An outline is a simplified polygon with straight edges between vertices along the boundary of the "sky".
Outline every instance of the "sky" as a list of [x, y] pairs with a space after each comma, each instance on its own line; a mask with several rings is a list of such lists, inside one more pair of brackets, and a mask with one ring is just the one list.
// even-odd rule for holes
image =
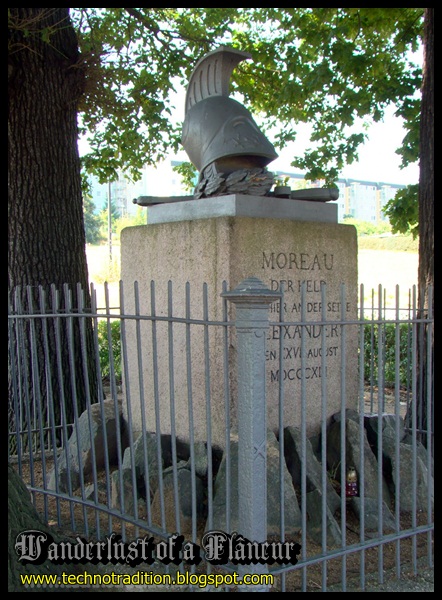
[[[394, 116], [395, 106], [391, 105], [385, 109], [383, 118], [380, 122], [372, 124], [368, 130], [354, 128], [355, 134], [362, 130], [367, 136], [366, 141], [358, 147], [358, 161], [344, 167], [339, 175], [340, 179], [350, 179], [404, 185], [418, 184], [419, 178], [419, 166], [417, 162], [404, 168], [400, 167], [401, 157], [395, 152], [401, 145], [406, 132], [403, 127], [401, 118]], [[296, 141], [277, 153], [279, 157], [270, 163], [267, 168], [271, 171], [299, 172], [291, 166], [294, 156], [300, 155], [311, 146], [309, 139], [309, 126], [305, 124], [300, 124]], [[176, 91], [171, 100], [172, 119], [176, 121], [184, 118], [185, 90], [177, 83]], [[423, 60], [422, 47], [416, 52], [409, 55], [410, 60], [416, 64], [422, 64]], [[80, 140], [79, 146], [80, 154], [87, 152], [88, 144]], [[189, 160], [183, 148], [175, 158], [179, 160]]]
[[[402, 119], [394, 116], [394, 106], [386, 109], [384, 118], [381, 122], [375, 123], [366, 131], [368, 138], [359, 148], [359, 161], [345, 167], [340, 174], [340, 178], [404, 185], [418, 184], [419, 176], [418, 162], [403, 169], [400, 168], [400, 156], [395, 153], [396, 149], [400, 147], [406, 132], [402, 125]], [[267, 168], [271, 171], [299, 172], [290, 165], [294, 155], [298, 155], [309, 147], [308, 126], [300, 124], [297, 140], [278, 153], [279, 157], [270, 163]], [[80, 140], [79, 146], [80, 154], [86, 153], [88, 147], [86, 142]], [[175, 157], [179, 160], [189, 160], [184, 149]], [[176, 103], [177, 113], [183, 112]]]
[[[418, 183], [419, 177], [419, 168], [418, 163], [400, 169], [401, 157], [395, 152], [402, 144], [406, 131], [403, 127], [403, 119], [394, 115], [396, 107], [392, 105], [384, 109], [384, 117], [380, 122], [372, 124], [368, 130], [355, 126], [351, 129], [356, 133], [363, 132], [368, 136], [364, 144], [359, 146], [359, 160], [345, 167], [340, 174], [340, 178], [404, 185], [410, 185]], [[270, 163], [267, 167], [269, 171], [300, 172], [290, 165], [296, 155], [300, 155], [311, 146], [309, 139], [310, 126], [306, 124], [299, 124], [297, 140], [278, 153], [279, 157]], [[182, 120], [184, 116], [185, 90], [177, 84], [177, 91], [173, 96], [171, 103], [173, 120]], [[422, 51], [420, 50], [409, 57], [417, 64], [422, 62]], [[183, 149], [177, 158], [181, 160], [188, 160], [187, 155]], [[252, 112], [253, 116], [259, 125], [259, 120]], [[240, 96], [234, 98], [241, 102]], [[266, 136], [272, 141], [269, 135]]]
[[[419, 174], [418, 162], [403, 169], [400, 168], [401, 157], [394, 152], [399, 148], [406, 133], [402, 125], [402, 119], [394, 116], [394, 107], [387, 109], [383, 122], [375, 123], [367, 131], [368, 138], [364, 144], [359, 147], [359, 160], [351, 165], [346, 166], [340, 174], [340, 178], [389, 183], [404, 185], [418, 184]], [[289, 148], [296, 148], [297, 155], [301, 148], [307, 149], [309, 145], [307, 134], [303, 134], [301, 129], [297, 140], [290, 147], [279, 153], [279, 157], [268, 166], [268, 170], [276, 170], [280, 171], [293, 170], [290, 165], [294, 151]]]
[[[403, 169], [400, 168], [401, 158], [395, 151], [399, 148], [406, 133], [402, 124], [402, 119], [394, 116], [395, 107], [390, 107], [385, 111], [384, 120], [374, 124], [365, 132], [369, 137], [359, 148], [359, 160], [351, 165], [346, 166], [340, 174], [340, 178], [404, 185], [418, 184], [419, 176], [418, 162]], [[279, 157], [270, 163], [267, 167], [269, 171], [300, 172], [289, 165], [293, 160], [294, 154], [300, 154], [309, 147], [308, 126], [300, 124], [297, 140], [278, 153]], [[178, 158], [182, 160], [189, 160], [183, 149]]]

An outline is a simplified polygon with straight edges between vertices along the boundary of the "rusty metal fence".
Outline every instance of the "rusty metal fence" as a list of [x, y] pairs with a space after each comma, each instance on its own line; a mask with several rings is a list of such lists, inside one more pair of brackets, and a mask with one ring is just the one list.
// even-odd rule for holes
[[[417, 289], [410, 290], [407, 306], [400, 305], [398, 288], [390, 307], [382, 287], [372, 292], [371, 303], [361, 286], [356, 317], [341, 310], [332, 322], [327, 318], [327, 286], [322, 286], [316, 317], [312, 322], [304, 289], [300, 292], [298, 321], [287, 321], [283, 313], [284, 292], [272, 292], [253, 276], [231, 291], [224, 285], [219, 296], [221, 318], [212, 319], [206, 288], [186, 291], [178, 300], [182, 310], [177, 317], [173, 283], [169, 281], [167, 306], [157, 307], [155, 281], [151, 286], [147, 312], [135, 284], [129, 291], [120, 282], [118, 306], [110, 306], [107, 284], [104, 288], [105, 307], [96, 306], [96, 288], [91, 288], [92, 304], [88, 307], [81, 289], [17, 290], [10, 300], [8, 315], [8, 457], [30, 490], [32, 501], [46, 523], [63, 527], [87, 540], [120, 540], [123, 545], [147, 536], [154, 548], [151, 562], [131, 565], [151, 569], [159, 563], [171, 577], [221, 573], [232, 575], [230, 588], [250, 592], [233, 577], [255, 576], [255, 591], [332, 591], [337, 584], [345, 592], [348, 580], [364, 591], [368, 575], [382, 581], [388, 568], [400, 579], [405, 563], [417, 572], [420, 564], [433, 565], [434, 494], [433, 485], [433, 314], [417, 310]], [[176, 539], [180, 540], [180, 560], [170, 561]], [[201, 299], [201, 314], [195, 317], [192, 308], [195, 295]], [[340, 306], [346, 307], [346, 291], [343, 285]], [[202, 560], [191, 560], [195, 551]]]

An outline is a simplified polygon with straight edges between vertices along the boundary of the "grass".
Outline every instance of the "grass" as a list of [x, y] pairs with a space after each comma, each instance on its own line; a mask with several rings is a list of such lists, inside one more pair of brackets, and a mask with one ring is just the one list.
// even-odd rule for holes
[[[364, 306], [366, 311], [379, 306], [379, 286], [382, 286], [382, 307], [396, 308], [396, 285], [399, 289], [399, 305], [401, 309], [407, 309], [413, 302], [411, 289], [417, 284], [418, 272], [418, 239], [413, 240], [412, 235], [393, 235], [386, 233], [367, 235], [359, 233], [358, 238], [358, 286], [364, 285]], [[97, 306], [102, 307], [106, 306], [104, 283], [108, 283], [108, 290], [109, 306], [112, 313], [119, 307], [120, 251], [120, 245], [116, 243], [112, 245], [111, 254], [106, 244], [99, 246], [87, 245], [87, 254], [89, 274], [89, 281], [94, 283], [97, 297]], [[395, 316], [391, 311], [391, 318]]]
[[[383, 302], [394, 308], [396, 301], [396, 286], [400, 287], [400, 307], [408, 307], [410, 299], [409, 289], [417, 283], [418, 255], [418, 240], [413, 240], [411, 235], [385, 235], [358, 235], [358, 285], [364, 284], [364, 306], [378, 306], [377, 292], [380, 284], [384, 294]], [[97, 296], [97, 303], [99, 307], [105, 306], [104, 287], [104, 282], [109, 283], [109, 307], [115, 307], [119, 306], [119, 294], [118, 283], [120, 276], [120, 245], [112, 245], [112, 261], [109, 260], [109, 250], [107, 245], [100, 246], [88, 246], [87, 251], [89, 274], [89, 280], [95, 284]]]
[[120, 246], [113, 245], [110, 252], [107, 245], [97, 245], [95, 246], [87, 244], [86, 250], [89, 274], [89, 280], [96, 285], [100, 285], [105, 282], [112, 283], [118, 282], [120, 275]]
[[419, 238], [413, 239], [411, 235], [399, 235], [391, 236], [385, 235], [387, 236], [358, 236], [358, 245], [359, 249], [403, 252], [418, 253], [419, 245]]
[[[90, 281], [99, 286], [105, 282], [112, 283], [117, 283], [120, 276], [120, 245], [113, 245], [110, 253], [107, 245], [93, 246], [87, 245], [87, 255]], [[390, 235], [362, 235], [358, 236], [358, 250], [372, 250], [390, 252], [406, 252], [412, 254], [418, 254], [419, 241], [418, 238], [413, 240], [412, 235]], [[359, 282], [364, 284], [366, 279], [364, 273], [360, 273]], [[407, 270], [406, 263], [403, 270]], [[111, 254], [112, 260], [109, 259]]]

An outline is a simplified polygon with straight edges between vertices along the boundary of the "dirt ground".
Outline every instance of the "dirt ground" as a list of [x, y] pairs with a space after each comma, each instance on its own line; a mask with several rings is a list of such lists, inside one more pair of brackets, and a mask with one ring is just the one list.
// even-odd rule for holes
[[[429, 552], [427, 534], [420, 534], [414, 538], [407, 538], [400, 541], [387, 543], [380, 547], [367, 549], [363, 554], [365, 569], [364, 576], [372, 581], [376, 580], [380, 565], [383, 572], [394, 570], [399, 551], [401, 570], [410, 570], [414, 558], [420, 561], [425, 560]], [[109, 525], [106, 514], [101, 515], [100, 521], [103, 528], [100, 537], [96, 535], [96, 517], [92, 511], [88, 511], [89, 535], [85, 537], [84, 528], [84, 511], [78, 506], [71, 507], [70, 503], [61, 501], [58, 505], [52, 497], [45, 500], [39, 494], [35, 500], [37, 508], [42, 515], [45, 507], [49, 514], [49, 524], [64, 535], [74, 538], [78, 535], [90, 541], [103, 540], [109, 533], [107, 529]], [[324, 567], [327, 586], [339, 586], [342, 582], [343, 568], [347, 578], [347, 585], [354, 588], [359, 586], [362, 553], [352, 553], [344, 558], [329, 559], [323, 567], [321, 562], [309, 566], [305, 571], [307, 591], [321, 591]], [[163, 564], [158, 563], [151, 565], [140, 564], [137, 568], [130, 568], [125, 565], [103, 566], [103, 573], [111, 570], [123, 573], [133, 573], [139, 570], [161, 573], [166, 572]], [[347, 545], [357, 544], [360, 539], [358, 522], [351, 510], [347, 508], [345, 535]], [[285, 590], [294, 592], [302, 590], [303, 575], [302, 570], [296, 570], [285, 574]], [[323, 550], [308, 537], [304, 551], [307, 558], [320, 557]], [[128, 541], [151, 535], [148, 531], [136, 530], [131, 525], [125, 525], [125, 531]], [[412, 514], [402, 514], [400, 520], [402, 530], [412, 528]], [[425, 525], [427, 521], [425, 513], [421, 512], [416, 515], [416, 526]], [[122, 526], [117, 519], [113, 519], [112, 532], [122, 533]], [[207, 573], [207, 565], [203, 563], [196, 567], [195, 573]], [[77, 528], [73, 531], [70, 525], [72, 513], [71, 509], [75, 515]], [[275, 587], [271, 591], [280, 591], [281, 579], [275, 576]], [[199, 530], [196, 539], [197, 545], [204, 530]], [[57, 511], [59, 511], [62, 525], [57, 525]], [[301, 538], [285, 540], [301, 543]], [[223, 572], [215, 567], [211, 566], [212, 572]], [[39, 463], [34, 464], [38, 478]], [[102, 482], [105, 474], [99, 473], [99, 478]], [[140, 512], [141, 520], [146, 515]], [[330, 546], [329, 551], [334, 549]]]
[[[285, 591], [302, 591], [303, 577], [306, 578], [307, 591], [321, 591], [323, 575], [326, 576], [327, 586], [341, 586], [343, 569], [348, 580], [348, 586], [358, 592], [361, 563], [363, 559], [365, 566], [365, 577], [372, 582], [376, 580], [379, 568], [386, 572], [391, 571], [394, 578], [397, 557], [400, 557], [401, 568], [409, 572], [414, 558], [423, 562], [434, 549], [428, 547], [429, 539], [426, 533], [399, 541], [387, 543], [380, 547], [367, 549], [364, 553], [351, 553], [345, 558], [329, 559], [324, 567], [322, 562], [307, 567], [305, 574], [300, 570], [290, 571], [285, 577]], [[74, 537], [78, 535], [85, 536], [84, 523], [88, 521], [88, 540], [102, 539], [109, 534], [109, 521], [107, 515], [103, 513], [99, 518], [98, 525], [96, 513], [92, 509], [84, 510], [79, 506], [66, 501], [57, 502], [51, 497], [45, 498], [36, 493], [34, 501], [39, 513], [48, 515], [48, 523], [66, 535]], [[347, 508], [345, 518], [345, 536], [347, 545], [357, 544], [360, 539], [359, 522], [351, 510]], [[128, 541], [141, 537], [153, 535], [146, 530], [135, 529], [132, 525], [123, 524], [113, 517], [111, 530], [117, 533], [124, 533]], [[400, 515], [400, 530], [427, 524], [427, 515], [423, 512], [419, 512], [414, 523], [410, 513]], [[321, 556], [323, 549], [307, 536], [304, 556], [310, 559], [315, 556]], [[37, 459], [34, 463], [34, 484], [38, 486], [42, 484], [42, 461]], [[394, 412], [394, 394], [387, 390], [385, 396], [385, 412]], [[147, 518], [145, 502], [139, 501], [139, 515], [142, 521]], [[165, 565], [155, 564], [147, 567], [154, 572], [164, 573]], [[30, 484], [29, 465], [24, 465], [23, 477], [26, 483]], [[136, 572], [136, 569], [116, 565], [119, 572]], [[196, 569], [196, 573], [207, 573], [207, 565], [201, 564]], [[107, 477], [103, 471], [98, 474], [99, 482], [104, 485]], [[274, 592], [280, 591], [281, 580], [276, 576]], [[106, 505], [106, 494], [100, 491], [99, 500]], [[366, 390], [366, 408], [371, 402], [370, 393]], [[197, 544], [204, 530], [200, 528], [197, 533]], [[52, 467], [51, 461], [46, 461], [46, 472]], [[72, 529], [72, 514], [75, 518], [75, 530]], [[401, 403], [401, 413], [405, 412], [405, 405]], [[300, 539], [286, 540], [302, 543]], [[77, 490], [76, 495], [81, 496], [81, 491]], [[97, 526], [101, 530], [98, 536]], [[61, 526], [57, 519], [61, 518]]]
[[[388, 543], [376, 548], [367, 549], [364, 553], [353, 553], [344, 558], [329, 559], [325, 566], [320, 562], [307, 568], [303, 574], [302, 570], [292, 571], [285, 576], [286, 591], [302, 591], [302, 578], [306, 577], [307, 591], [316, 592], [321, 591], [324, 568], [328, 586], [336, 586], [341, 584], [344, 569], [350, 586], [353, 581], [353, 589], [357, 591], [362, 555], [365, 565], [366, 577], [376, 578], [379, 569], [388, 572], [395, 567], [399, 555], [401, 568], [409, 570], [413, 559], [424, 560], [434, 549], [428, 547], [429, 539], [427, 534], [419, 534], [414, 537]], [[358, 255], [359, 269], [359, 282], [364, 284], [367, 293], [372, 288], [376, 289], [379, 284], [389, 287], [398, 284], [406, 293], [401, 299], [401, 305], [408, 297], [408, 288], [417, 283], [417, 255], [401, 252], [382, 252], [382, 258], [375, 250], [361, 250]], [[89, 539], [95, 539], [98, 524], [94, 513], [91, 509], [85, 510], [67, 501], [61, 501], [57, 504], [54, 498], [34, 494], [34, 501], [38, 510], [42, 515], [46, 514], [48, 523], [68, 536], [83, 535], [85, 518], [89, 524]], [[90, 278], [96, 285], [98, 296], [98, 306], [104, 306], [103, 282], [99, 273], [103, 271], [109, 258], [107, 246], [88, 250], [88, 257]], [[347, 545], [358, 543], [360, 534], [357, 520], [351, 511], [347, 509], [345, 534]], [[411, 514], [400, 515], [401, 529], [427, 524], [427, 515], [422, 512], [417, 514], [414, 523]], [[124, 527], [128, 539], [134, 539], [139, 536], [149, 535], [147, 531], [143, 532], [137, 531], [130, 525], [123, 525], [114, 518], [111, 529], [117, 533]], [[322, 555], [322, 549], [307, 537], [307, 546], [302, 550], [309, 558]], [[42, 482], [42, 462], [37, 460], [34, 464], [34, 485], [39, 486]], [[112, 282], [109, 287], [110, 295], [110, 306], [116, 306], [118, 299], [118, 284]], [[387, 390], [385, 397], [385, 412], [394, 412], [394, 394]], [[100, 518], [102, 536], [107, 535], [109, 523], [107, 515], [103, 513]], [[30, 484], [29, 464], [22, 467], [25, 483]], [[365, 394], [365, 405], [367, 412], [372, 408], [370, 393]], [[113, 248], [113, 268], [119, 259], [119, 248]], [[148, 568], [155, 572], [164, 572], [164, 565], [153, 565]], [[401, 397], [400, 411], [404, 417], [406, 409], [405, 398]], [[182, 589], [160, 589], [156, 586], [155, 591], [190, 591]], [[196, 571], [203, 573], [208, 572], [206, 566], [202, 565]], [[71, 518], [75, 514], [76, 528], [72, 531]], [[277, 585], [272, 591], [279, 592], [280, 579], [276, 578]], [[105, 481], [105, 474], [100, 472], [98, 480]], [[129, 572], [129, 568], [123, 567], [118, 570]], [[107, 587], [106, 591], [126, 591], [122, 589], [111, 590]], [[395, 280], [391, 281], [391, 273], [395, 273]], [[51, 465], [48, 461], [46, 466], [49, 470]], [[129, 591], [144, 591], [138, 588]]]

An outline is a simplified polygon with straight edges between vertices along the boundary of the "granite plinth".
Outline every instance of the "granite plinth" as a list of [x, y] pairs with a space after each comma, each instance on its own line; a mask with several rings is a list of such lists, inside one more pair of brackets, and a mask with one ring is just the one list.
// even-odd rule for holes
[[[214, 217], [176, 220], [126, 228], [121, 234], [121, 275], [123, 282], [126, 313], [135, 313], [137, 303], [141, 315], [151, 315], [154, 302], [156, 316], [179, 318], [182, 322], [157, 321], [154, 329], [151, 320], [141, 321], [139, 338], [134, 323], [126, 319], [128, 368], [127, 372], [131, 401], [131, 416], [134, 430], [141, 430], [143, 412], [147, 429], [154, 431], [159, 422], [163, 433], [174, 433], [181, 438], [189, 440], [191, 425], [194, 440], [207, 441], [209, 434], [213, 445], [223, 447], [226, 439], [226, 425], [235, 431], [237, 415], [237, 350], [235, 328], [219, 326], [224, 317], [223, 290], [233, 289], [247, 277], [256, 277], [272, 290], [284, 289], [282, 316], [286, 324], [282, 328], [274, 324], [281, 319], [279, 301], [270, 306], [266, 353], [266, 393], [268, 426], [276, 432], [279, 424], [281, 390], [284, 425], [300, 426], [302, 418], [306, 418], [307, 433], [312, 436], [320, 431], [322, 422], [341, 409], [341, 401], [348, 408], [356, 408], [358, 395], [357, 236], [354, 226], [331, 222], [298, 220], [282, 217], [276, 209], [271, 217], [218, 215]], [[236, 197], [230, 200], [230, 206], [263, 205], [266, 200]], [[228, 197], [220, 197], [212, 202], [191, 201], [201, 205], [200, 211], [209, 205], [221, 207]], [[235, 319], [235, 307], [227, 303], [227, 318]], [[277, 199], [275, 206], [298, 203], [292, 200]], [[203, 326], [207, 319], [218, 325]], [[320, 204], [319, 212], [331, 206]], [[185, 319], [200, 322], [187, 325]], [[226, 366], [226, 333], [228, 361]], [[138, 292], [135, 299], [135, 280]], [[354, 323], [343, 325], [342, 320]]]
[[192, 199], [153, 205], [148, 208], [148, 223], [152, 224], [222, 217], [277, 218], [298, 221], [305, 221], [337, 223], [337, 204], [329, 202], [309, 201], [275, 197], [251, 196], [234, 194], [229, 195], [197, 199]]

